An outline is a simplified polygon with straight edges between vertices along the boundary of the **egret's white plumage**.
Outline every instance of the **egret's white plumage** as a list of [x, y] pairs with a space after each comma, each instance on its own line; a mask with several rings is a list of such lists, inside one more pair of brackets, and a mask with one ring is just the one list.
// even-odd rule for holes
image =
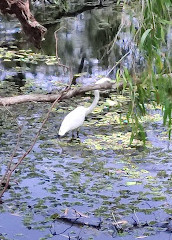
[[[69, 131], [71, 131], [78, 128], [82, 125], [84, 121], [86, 116], [93, 111], [93, 110], [96, 106], [99, 100], [99, 90], [94, 90], [94, 93], [95, 97], [92, 103], [88, 108], [81, 106], [80, 106], [76, 108], [67, 115], [64, 119], [60, 127], [59, 131], [59, 135], [62, 136]], [[96, 84], [98, 84], [103, 83], [110, 80], [107, 78], [103, 78], [96, 82]]]
[[75, 129], [80, 127], [83, 123], [85, 119], [86, 113], [85, 115], [86, 110], [85, 107], [81, 106], [80, 106], [76, 108], [67, 115], [64, 119], [59, 130], [59, 135], [61, 136], [65, 135], [66, 132], [71, 131]]

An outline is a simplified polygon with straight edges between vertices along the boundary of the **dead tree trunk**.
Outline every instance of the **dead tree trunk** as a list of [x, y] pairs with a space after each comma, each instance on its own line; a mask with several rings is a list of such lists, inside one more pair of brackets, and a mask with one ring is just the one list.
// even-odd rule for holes
[[36, 21], [34, 17], [30, 11], [29, 4], [29, 0], [0, 0], [0, 10], [2, 13], [3, 14], [11, 14], [9, 15], [15, 14], [22, 26], [24, 32], [28, 37], [31, 42], [38, 48], [40, 48], [40, 44], [46, 32], [46, 28], [41, 25]]

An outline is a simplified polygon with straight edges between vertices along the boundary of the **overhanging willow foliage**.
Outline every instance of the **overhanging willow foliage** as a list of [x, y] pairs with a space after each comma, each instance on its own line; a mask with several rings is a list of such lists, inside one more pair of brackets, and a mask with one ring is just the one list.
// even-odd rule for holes
[[[133, 5], [134, 13], [137, 18], [139, 27], [137, 28], [131, 24], [131, 31], [133, 34], [133, 38], [135, 41], [145, 59], [146, 65], [143, 72], [138, 76], [133, 69], [132, 74], [130, 74], [126, 68], [122, 76], [123, 81], [129, 83], [129, 88], [131, 103], [129, 107], [129, 111], [127, 117], [131, 124], [132, 122], [132, 128], [131, 143], [134, 138], [141, 138], [145, 143], [146, 135], [142, 126], [139, 121], [140, 116], [144, 115], [146, 111], [145, 105], [149, 100], [153, 101], [155, 105], [160, 104], [162, 108], [164, 124], [167, 124], [169, 131], [169, 138], [171, 134], [171, 119], [172, 97], [172, 81], [171, 77], [172, 57], [172, 53], [170, 53], [170, 41], [172, 41], [172, 23], [171, 16], [172, 4], [171, 0], [142, 0], [137, 3], [129, 3]], [[139, 79], [139, 85], [137, 80]]]

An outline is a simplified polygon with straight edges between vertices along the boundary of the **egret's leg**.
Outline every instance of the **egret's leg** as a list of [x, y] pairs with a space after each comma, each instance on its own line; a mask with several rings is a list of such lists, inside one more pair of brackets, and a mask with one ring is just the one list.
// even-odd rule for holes
[[71, 139], [68, 140], [69, 144], [70, 143], [75, 139], [74, 132], [75, 131], [72, 131], [72, 135]]
[[77, 129], [77, 138], [79, 138], [79, 129]]
[[79, 130], [77, 130], [77, 134], [77, 138], [76, 138], [75, 133], [74, 135], [75, 130], [73, 130], [72, 133], [72, 138], [69, 140], [67, 141], [70, 143], [74, 141], [74, 142], [78, 142], [79, 141], [80, 142], [80, 138], [79, 140], [78, 139], [77, 140], [78, 137], [79, 139]]
[[72, 139], [74, 139], [75, 138], [74, 131], [72, 131]]

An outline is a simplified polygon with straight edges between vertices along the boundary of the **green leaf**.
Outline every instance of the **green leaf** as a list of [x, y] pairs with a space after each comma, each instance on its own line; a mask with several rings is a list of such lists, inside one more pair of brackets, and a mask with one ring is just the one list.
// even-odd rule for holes
[[157, 20], [161, 21], [159, 22], [165, 25], [168, 25], [166, 24], [171, 25], [172, 25], [172, 20], [170, 21], [163, 19], [158, 18], [160, 19]]
[[148, 35], [152, 29], [147, 29], [143, 34], [141, 38], [140, 45], [140, 47], [143, 47], [145, 41]]

